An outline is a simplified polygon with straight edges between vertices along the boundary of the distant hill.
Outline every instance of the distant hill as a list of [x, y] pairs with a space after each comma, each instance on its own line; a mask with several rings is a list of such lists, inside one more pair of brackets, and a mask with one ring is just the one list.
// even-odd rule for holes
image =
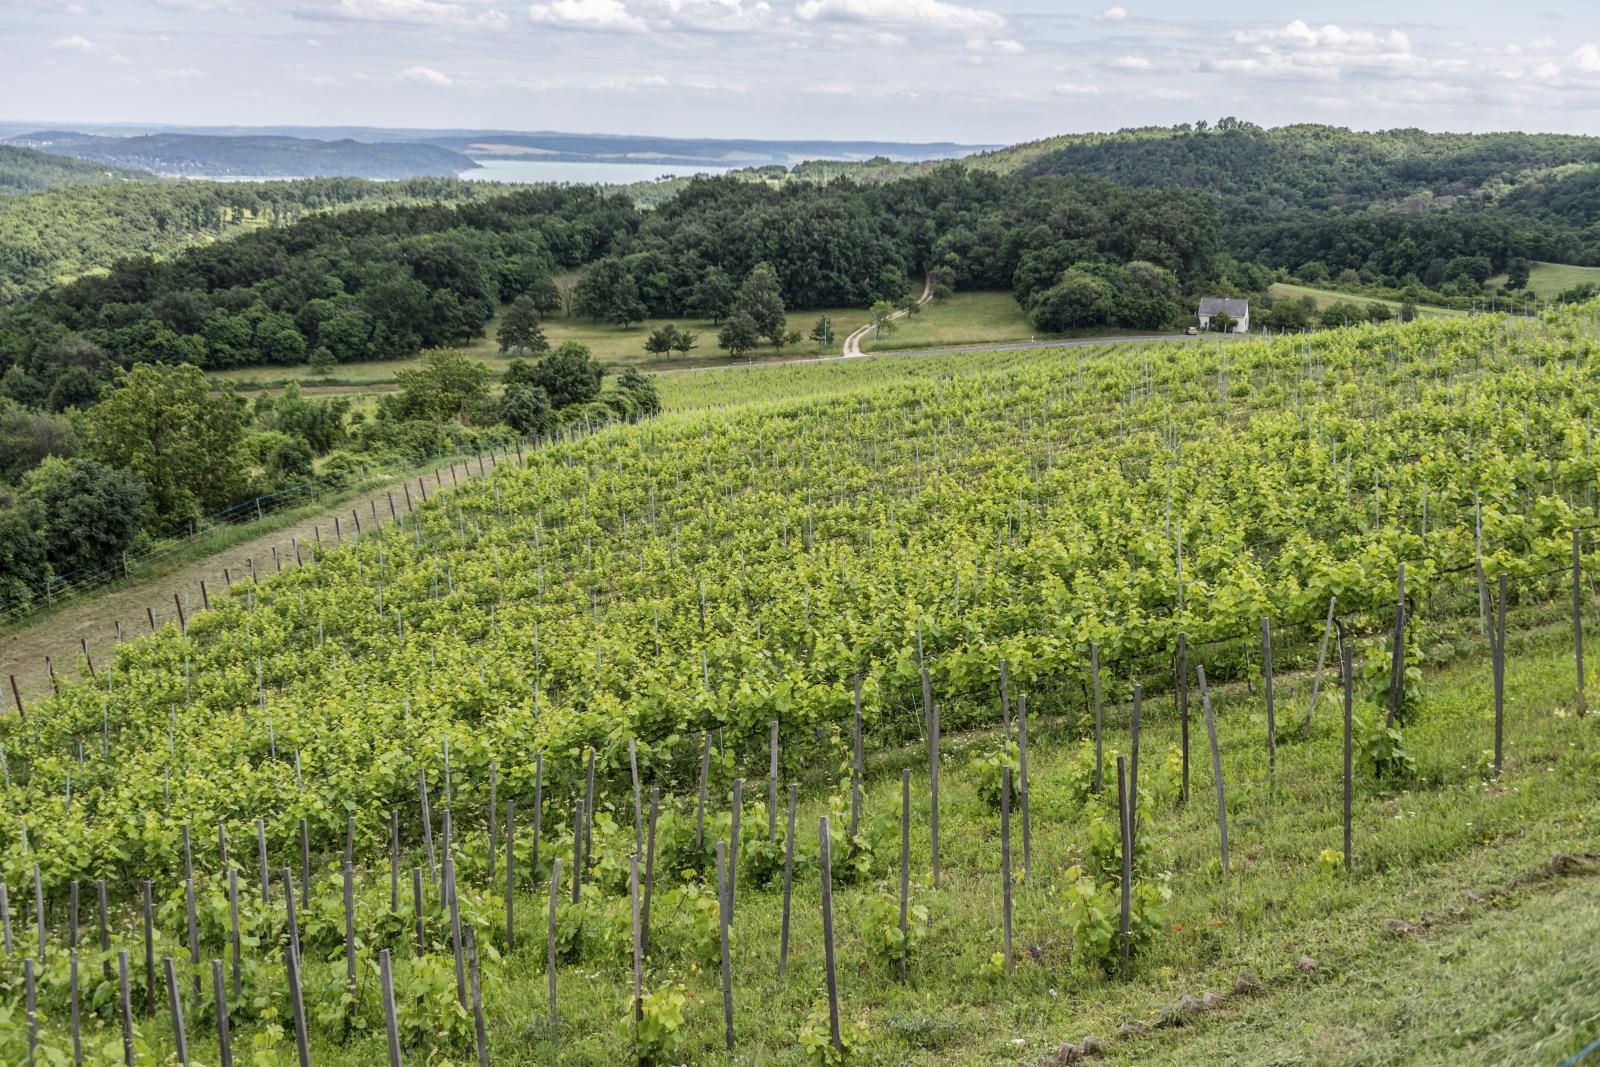
[[147, 173], [43, 152], [35, 149], [13, 145], [0, 144], [0, 196], [17, 195], [65, 187], [151, 180]]
[[131, 168], [162, 175], [215, 178], [236, 177], [359, 177], [381, 179], [420, 177], [452, 177], [478, 166], [470, 158], [441, 146], [401, 142], [365, 143], [347, 139], [328, 141], [281, 136], [215, 136], [180, 133], [159, 133], [121, 137], [55, 130], [30, 133], [11, 138], [9, 143], [112, 166]]

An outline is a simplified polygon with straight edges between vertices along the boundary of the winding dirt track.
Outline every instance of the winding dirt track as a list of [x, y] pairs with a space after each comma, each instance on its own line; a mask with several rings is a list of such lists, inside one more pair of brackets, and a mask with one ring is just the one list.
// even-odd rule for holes
[[[867, 354], [860, 350], [860, 343], [873, 328], [873, 324], [869, 323], [853, 331], [845, 340], [841, 354], [845, 358], [860, 358]], [[932, 276], [930, 272], [925, 274], [924, 288], [916, 303], [919, 307], [929, 304], [932, 298]], [[908, 315], [908, 309], [900, 309], [889, 316], [892, 322]]]

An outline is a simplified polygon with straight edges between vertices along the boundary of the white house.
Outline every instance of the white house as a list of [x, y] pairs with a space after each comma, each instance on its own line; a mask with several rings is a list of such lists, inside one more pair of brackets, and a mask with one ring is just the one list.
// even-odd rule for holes
[[1212, 317], [1218, 314], [1225, 314], [1234, 321], [1230, 332], [1248, 333], [1250, 316], [1248, 300], [1242, 299], [1205, 297], [1199, 302], [1198, 319], [1200, 330], [1206, 330], [1210, 328]]

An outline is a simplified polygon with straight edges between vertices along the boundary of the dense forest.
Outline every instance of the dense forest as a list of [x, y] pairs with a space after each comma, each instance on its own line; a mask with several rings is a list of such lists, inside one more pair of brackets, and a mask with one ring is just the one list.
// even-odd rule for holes
[[[393, 358], [479, 336], [502, 303], [526, 294], [545, 312], [557, 307], [556, 274], [579, 267], [573, 311], [617, 324], [688, 313], [723, 319], [739, 287], [759, 264], [771, 265], [784, 307], [862, 306], [899, 298], [926, 268], [947, 285], [1012, 289], [1027, 308], [1058, 287], [1070, 267], [1097, 274], [1087, 309], [1073, 310], [1067, 292], [1053, 292], [1054, 319], [1086, 325], [1162, 325], [1178, 314], [1178, 297], [1212, 277], [1219, 227], [1203, 197], [1184, 191], [1137, 190], [1081, 180], [1011, 178], [954, 171], [882, 186], [794, 184], [778, 189], [736, 179], [699, 179], [654, 212], [640, 212], [626, 196], [582, 187], [538, 187], [474, 203], [404, 206], [309, 217], [290, 226], [256, 231], [164, 259], [135, 259], [44, 293], [0, 318], [0, 361], [16, 395], [25, 376], [56, 389], [67, 365], [104, 376], [112, 366], [156, 359], [214, 369], [264, 363], [301, 364], [322, 350], [334, 362]], [[62, 392], [59, 403], [82, 403], [99, 383], [83, 380], [81, 390]]]
[[1031, 150], [1019, 173], [1093, 176], [1131, 186], [1194, 189], [1210, 196], [1218, 208], [1226, 246], [1232, 254], [1318, 282], [1352, 270], [1361, 282], [1399, 288], [1412, 284], [1450, 295], [1444, 285], [1479, 272], [1453, 260], [1486, 256], [1490, 275], [1502, 272], [1514, 258], [1600, 265], [1600, 200], [1600, 138], [1549, 134], [1444, 134], [1408, 129], [1369, 133], [1315, 124], [1267, 129], [1233, 118], [1218, 123], [1123, 131], [1113, 135], [1061, 139], [1046, 151]]
[[58, 188], [151, 181], [151, 176], [145, 173], [48, 153], [16, 145], [0, 144], [0, 199]]
[[11, 137], [11, 143], [90, 161], [170, 175], [201, 177], [300, 177], [349, 176], [383, 179], [422, 177], [452, 177], [478, 166], [466, 156], [441, 146], [398, 142], [367, 143], [348, 139], [334, 141], [280, 136], [220, 136], [168, 133], [120, 137], [51, 130]]
[[[442, 178], [421, 178], [384, 182], [353, 178], [329, 178], [260, 182], [199, 182], [143, 178], [147, 179], [126, 184], [73, 186], [0, 199], [0, 307], [13, 304], [58, 282], [107, 267], [126, 257], [167, 256], [178, 250], [259, 227], [286, 225], [313, 213], [336, 211], [358, 204], [447, 203], [486, 198], [504, 193], [504, 186]], [[26, 171], [10, 169], [5, 147], [0, 146], [0, 185]], [[63, 157], [42, 156], [88, 167]]]

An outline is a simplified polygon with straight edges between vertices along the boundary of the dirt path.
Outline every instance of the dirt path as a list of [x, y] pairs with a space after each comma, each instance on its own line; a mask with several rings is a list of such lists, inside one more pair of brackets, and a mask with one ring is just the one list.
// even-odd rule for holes
[[[874, 327], [869, 323], [853, 331], [845, 340], [841, 354], [845, 358], [859, 358], [865, 355], [860, 348], [860, 343]], [[926, 272], [923, 291], [916, 302], [917, 306], [924, 306], [932, 301], [932, 272]], [[899, 319], [909, 314], [908, 309], [901, 309], [888, 316], [891, 321]]]
[[[117, 626], [127, 638], [150, 632], [150, 611], [158, 627], [178, 617], [174, 596], [185, 601], [185, 614], [202, 609], [201, 581], [210, 593], [225, 589], [230, 576], [235, 586], [249, 582], [252, 563], [260, 580], [275, 573], [274, 550], [283, 569], [295, 567], [295, 543], [316, 543], [319, 534], [324, 544], [355, 536], [357, 515], [361, 532], [371, 530], [375, 514], [381, 527], [392, 524], [389, 493], [393, 494], [395, 513], [403, 519], [407, 513], [406, 488], [420, 505], [417, 479], [413, 477], [351, 498], [296, 523], [162, 573], [74, 603], [28, 627], [0, 637], [0, 673], [13, 675], [24, 701], [47, 694], [50, 683], [45, 657], [51, 657], [58, 677], [77, 673], [85, 641], [97, 667], [102, 667], [117, 639]], [[480, 476], [478, 461], [473, 458], [425, 475], [428, 494]], [[0, 699], [15, 709], [9, 682], [0, 677]], [[483, 458], [483, 473], [494, 470], [493, 458]]]

